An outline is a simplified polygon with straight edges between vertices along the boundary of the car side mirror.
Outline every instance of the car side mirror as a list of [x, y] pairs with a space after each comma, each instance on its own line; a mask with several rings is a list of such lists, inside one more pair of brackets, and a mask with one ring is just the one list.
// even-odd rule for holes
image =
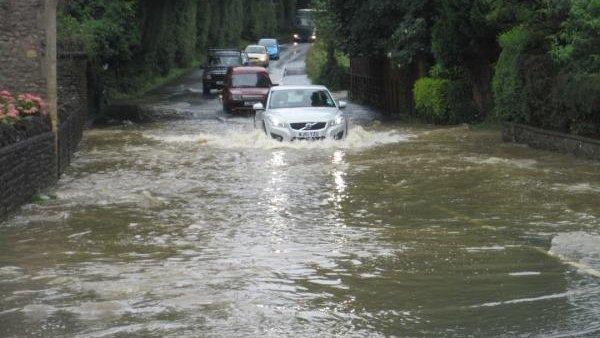
[[339, 100], [338, 105], [340, 109], [345, 109], [347, 106], [347, 102], [345, 101], [340, 101]]
[[253, 105], [253, 109], [256, 111], [260, 111], [264, 110], [264, 106], [261, 102], [257, 103]]

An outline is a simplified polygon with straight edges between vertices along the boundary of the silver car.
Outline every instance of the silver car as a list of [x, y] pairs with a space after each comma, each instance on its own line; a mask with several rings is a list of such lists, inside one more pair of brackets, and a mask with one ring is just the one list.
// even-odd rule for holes
[[279, 86], [271, 88], [267, 98], [266, 107], [261, 103], [254, 104], [255, 116], [255, 128], [260, 128], [270, 137], [282, 141], [331, 139], [340, 140], [347, 136], [349, 127], [348, 119], [341, 110], [347, 106], [345, 101], [336, 102], [327, 88], [323, 86]]

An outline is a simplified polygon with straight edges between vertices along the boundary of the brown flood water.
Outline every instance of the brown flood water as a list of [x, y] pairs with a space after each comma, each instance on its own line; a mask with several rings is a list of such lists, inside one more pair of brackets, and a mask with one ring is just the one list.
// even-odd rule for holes
[[[440, 128], [394, 122], [378, 122], [379, 115], [352, 103], [347, 111], [355, 120], [354, 130], [345, 142], [279, 144], [252, 130], [252, 118], [224, 116], [215, 96], [201, 98], [197, 73], [177, 85], [156, 95], [154, 104], [190, 111], [194, 117], [184, 120], [109, 127], [89, 131], [69, 171], [51, 192], [57, 198], [27, 206], [0, 226], [0, 337], [51, 337], [346, 336], [543, 337], [600, 336], [600, 164], [501, 142], [498, 131], [464, 127]], [[284, 67], [301, 69], [306, 46], [289, 47], [272, 72], [281, 75]], [[307, 78], [294, 74], [282, 82], [299, 84]]]

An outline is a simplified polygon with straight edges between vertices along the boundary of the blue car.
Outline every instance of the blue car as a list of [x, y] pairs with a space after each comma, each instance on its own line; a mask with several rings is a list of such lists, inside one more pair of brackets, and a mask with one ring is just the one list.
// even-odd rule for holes
[[280, 47], [278, 41], [275, 39], [264, 38], [260, 40], [259, 40], [258, 44], [263, 46], [266, 47], [269, 57], [272, 60], [279, 60], [280, 58]]

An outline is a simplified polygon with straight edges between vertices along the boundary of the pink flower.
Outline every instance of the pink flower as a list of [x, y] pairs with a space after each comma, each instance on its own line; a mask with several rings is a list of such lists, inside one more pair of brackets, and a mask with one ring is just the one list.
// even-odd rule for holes
[[20, 118], [19, 117], [19, 112], [14, 104], [8, 104], [8, 111], [6, 115], [11, 118], [16, 119]]

